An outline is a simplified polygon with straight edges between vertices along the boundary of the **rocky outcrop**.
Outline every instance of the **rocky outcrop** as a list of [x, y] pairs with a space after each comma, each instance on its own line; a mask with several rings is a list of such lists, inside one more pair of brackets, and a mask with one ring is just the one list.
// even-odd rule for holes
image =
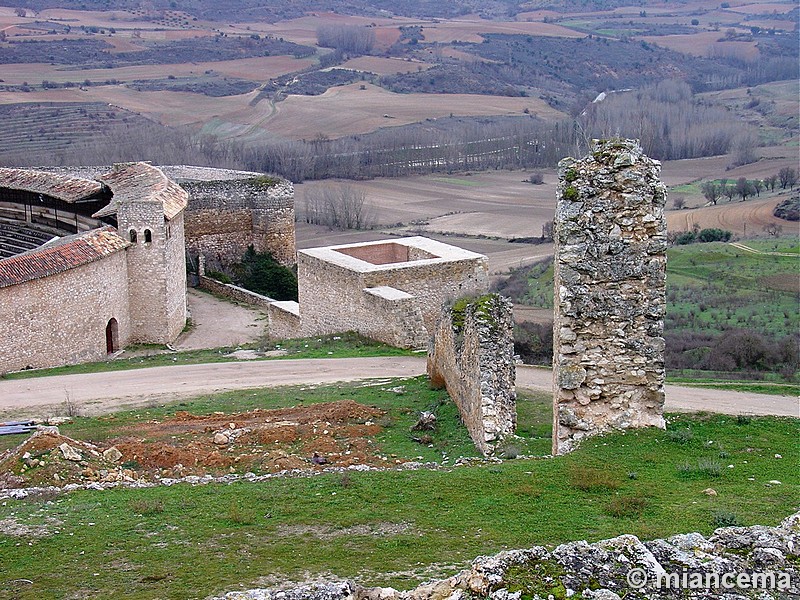
[[429, 344], [428, 359], [428, 373], [434, 385], [444, 386], [458, 407], [463, 421], [476, 447], [485, 455], [493, 453], [504, 439], [513, 436], [516, 424], [515, 366], [513, 340], [513, 318], [511, 301], [496, 294], [488, 294], [477, 298], [467, 297], [443, 307], [441, 317]]
[[676, 535], [669, 538], [643, 542], [632, 535], [624, 535], [592, 544], [582, 541], [564, 544], [551, 551], [543, 547], [503, 552], [495, 556], [477, 558], [471, 567], [450, 578], [421, 585], [414, 590], [401, 592], [391, 588], [364, 588], [352, 582], [318, 583], [285, 590], [269, 590], [261, 589], [229, 593], [215, 600], [453, 600], [481, 599], [504, 600], [567, 598], [604, 600], [669, 600], [683, 598], [698, 600], [744, 600], [750, 598], [762, 600], [782, 600], [800, 595], [800, 513], [796, 513], [776, 527], [757, 526], [719, 528], [708, 538], [698, 533]]
[[594, 151], [580, 160], [566, 158], [559, 163], [559, 196], [555, 221], [554, 402], [553, 454], [570, 452], [582, 438], [609, 430], [651, 426], [663, 427], [664, 381], [664, 349], [663, 326], [665, 311], [666, 225], [664, 214], [666, 188], [659, 178], [661, 164], [646, 157], [636, 142], [629, 140], [595, 141]]

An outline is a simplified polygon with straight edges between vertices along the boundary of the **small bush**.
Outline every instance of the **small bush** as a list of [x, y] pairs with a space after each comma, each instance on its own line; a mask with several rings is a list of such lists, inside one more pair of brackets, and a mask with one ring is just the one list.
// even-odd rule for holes
[[236, 501], [232, 500], [229, 506], [227, 517], [231, 522], [238, 524], [245, 525], [254, 523], [255, 519], [255, 513], [251, 510], [243, 510]]
[[668, 433], [669, 440], [676, 443], [681, 444], [686, 444], [692, 441], [694, 437], [693, 433], [691, 429], [687, 427], [688, 428], [676, 430], [670, 430]]
[[702, 459], [698, 461], [697, 472], [701, 475], [708, 477], [720, 477], [723, 472], [723, 466], [720, 462], [710, 459]]
[[153, 499], [142, 498], [129, 501], [129, 507], [132, 512], [145, 516], [159, 514], [164, 512], [164, 502], [160, 499]]
[[570, 469], [569, 476], [570, 486], [586, 492], [593, 492], [618, 489], [620, 485], [619, 479], [608, 470], [590, 467], [574, 466]]
[[642, 514], [647, 505], [647, 500], [640, 496], [618, 496], [609, 503], [606, 508], [606, 512], [614, 518], [636, 518]]
[[713, 513], [712, 517], [712, 521], [715, 527], [731, 527], [740, 525], [737, 515], [733, 512], [720, 510]]
[[517, 445], [509, 444], [499, 449], [497, 454], [498, 454], [500, 458], [507, 459], [515, 459], [521, 454], [521, 450]]

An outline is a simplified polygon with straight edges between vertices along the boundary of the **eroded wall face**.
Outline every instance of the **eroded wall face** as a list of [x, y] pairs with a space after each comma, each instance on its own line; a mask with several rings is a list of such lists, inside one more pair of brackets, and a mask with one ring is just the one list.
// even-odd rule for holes
[[[0, 289], [0, 340], [4, 341], [0, 350], [0, 373], [28, 368], [44, 368], [104, 359], [106, 355], [106, 327], [110, 319], [117, 319], [117, 347], [122, 348], [130, 342], [129, 298], [126, 252], [122, 251], [107, 257], [61, 273]], [[54, 404], [63, 401], [63, 391], [54, 390]]]
[[210, 268], [217, 269], [221, 266], [239, 261], [250, 244], [259, 252], [269, 252], [283, 265], [295, 264], [295, 234], [294, 191], [289, 181], [267, 186], [253, 179], [239, 180], [186, 182], [181, 185], [190, 193], [189, 204], [185, 212], [185, 226], [187, 247], [191, 254], [204, 254]]
[[427, 372], [435, 385], [444, 385], [456, 405], [475, 445], [485, 455], [493, 453], [502, 442], [514, 434], [516, 423], [516, 404], [512, 301], [493, 294], [458, 302], [453, 307], [443, 307], [441, 317], [429, 344]]
[[559, 196], [555, 221], [554, 408], [553, 453], [562, 454], [571, 451], [581, 439], [607, 430], [652, 426], [663, 427], [664, 381], [664, 340], [666, 244], [666, 224], [664, 214], [666, 188], [659, 178], [661, 164], [644, 156], [637, 143], [627, 139], [596, 142], [593, 152], [579, 160], [568, 158], [559, 163]]

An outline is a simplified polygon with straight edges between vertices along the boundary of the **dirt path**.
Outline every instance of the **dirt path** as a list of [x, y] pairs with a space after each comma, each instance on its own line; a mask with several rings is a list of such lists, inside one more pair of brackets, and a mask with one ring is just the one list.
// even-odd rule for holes
[[189, 331], [181, 335], [173, 346], [181, 350], [187, 350], [229, 347], [255, 341], [263, 335], [266, 322], [265, 316], [260, 311], [222, 300], [200, 290], [189, 288], [188, 293], [188, 300], [193, 326]]
[[[287, 385], [309, 385], [366, 379], [416, 376], [425, 373], [426, 359], [422, 356], [405, 357], [286, 360], [172, 366], [114, 372], [46, 377], [20, 380], [0, 381], [0, 417], [37, 417], [64, 414], [64, 403], [67, 398], [85, 415], [98, 414], [115, 410], [168, 402], [199, 395], [231, 390], [259, 388]], [[701, 410], [731, 414], [777, 415], [799, 417], [797, 398], [718, 390], [667, 386], [667, 411], [694, 411]], [[552, 374], [549, 369], [523, 366], [517, 369], [517, 385], [521, 388], [547, 391], [551, 389]]]

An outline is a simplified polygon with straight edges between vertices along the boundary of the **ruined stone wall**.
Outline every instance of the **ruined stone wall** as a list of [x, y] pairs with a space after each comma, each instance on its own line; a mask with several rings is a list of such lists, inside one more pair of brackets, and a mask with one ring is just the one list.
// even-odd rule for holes
[[207, 181], [182, 181], [181, 186], [189, 192], [190, 198], [186, 213], [186, 229], [187, 247], [192, 254], [204, 254], [210, 267], [217, 268], [224, 264], [239, 261], [250, 244], [259, 252], [269, 251], [281, 264], [290, 265], [295, 263], [294, 191], [290, 181], [261, 177], [251, 177], [246, 179], [238, 179]]
[[104, 258], [61, 273], [6, 287], [0, 288], [0, 357], [0, 372], [19, 370], [27, 367], [44, 368], [104, 359], [106, 355], [106, 326], [111, 318], [118, 320], [119, 348], [128, 344], [131, 334], [128, 298], [128, 277], [126, 252], [121, 251]]
[[270, 304], [268, 308], [268, 316], [269, 320], [268, 331], [270, 338], [275, 339], [290, 339], [300, 337], [301, 333], [301, 321], [299, 311], [299, 303], [292, 301], [277, 301]]
[[428, 373], [434, 385], [444, 385], [459, 409], [462, 419], [478, 449], [486, 455], [491, 454], [505, 438], [513, 435], [516, 427], [516, 404], [512, 301], [495, 294], [459, 300], [452, 306], [443, 307], [438, 325], [430, 341], [428, 355]]
[[224, 297], [263, 309], [266, 309], [274, 300], [270, 298], [232, 284], [223, 283], [209, 277], [200, 275], [199, 280], [199, 287]]
[[[408, 340], [415, 340], [413, 347], [425, 347], [428, 333], [435, 327], [442, 305], [447, 301], [468, 293], [484, 293], [488, 288], [488, 267], [486, 258], [444, 262], [422, 261], [415, 263], [399, 263], [395, 266], [383, 265], [380, 269], [357, 272], [300, 251], [298, 258], [299, 301], [302, 319], [302, 335], [307, 336], [348, 331], [356, 331], [379, 340], [397, 339], [397, 319], [414, 320], [421, 316], [423, 326]], [[380, 309], [380, 298], [374, 294], [366, 294], [365, 288], [394, 288], [414, 298], [386, 302]]]
[[629, 140], [596, 141], [593, 151], [579, 161], [568, 157], [559, 163], [559, 196], [555, 221], [554, 407], [553, 453], [560, 454], [570, 451], [583, 438], [613, 428], [652, 426], [663, 427], [664, 381], [664, 348], [663, 327], [665, 308], [666, 226], [664, 215], [666, 188], [659, 179], [660, 163], [645, 157], [637, 143]]

